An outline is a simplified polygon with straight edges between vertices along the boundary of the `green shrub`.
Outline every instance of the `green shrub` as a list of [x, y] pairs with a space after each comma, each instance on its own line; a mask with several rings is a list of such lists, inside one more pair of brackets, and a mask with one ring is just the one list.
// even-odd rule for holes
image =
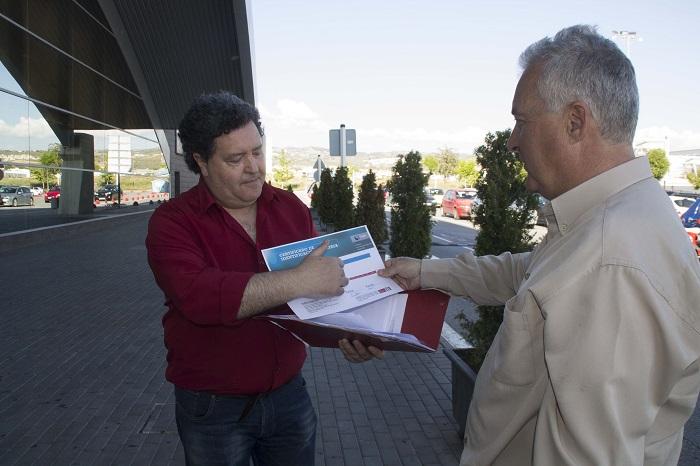
[[318, 200], [318, 214], [322, 223], [327, 224], [333, 224], [335, 219], [335, 201], [333, 183], [333, 178], [330, 169], [326, 168], [321, 171], [319, 188], [317, 192]]
[[425, 206], [425, 188], [428, 182], [429, 175], [423, 173], [421, 166], [421, 155], [413, 150], [404, 156], [400, 156], [393, 168], [393, 174], [388, 186], [392, 195], [390, 252], [393, 257], [404, 256], [418, 258], [423, 258], [430, 253], [432, 224], [429, 206]]
[[[474, 222], [480, 229], [476, 240], [475, 255], [498, 255], [507, 251], [514, 253], [529, 251], [533, 246], [530, 230], [533, 226], [533, 211], [537, 205], [537, 198], [535, 194], [528, 193], [525, 188], [526, 174], [520, 161], [515, 153], [507, 149], [507, 141], [510, 136], [510, 130], [486, 134], [485, 143], [476, 150], [477, 162], [482, 169], [476, 183], [477, 195], [481, 202], [474, 211]], [[473, 322], [463, 322], [463, 326], [468, 333], [467, 337], [475, 347], [470, 362], [475, 370], [479, 368], [502, 322], [504, 306], [477, 306], [479, 318]]]
[[355, 212], [355, 223], [358, 225], [366, 225], [372, 237], [377, 245], [383, 243], [387, 238], [387, 232], [386, 221], [384, 213], [384, 195], [382, 187], [377, 187], [375, 174], [371, 170], [363, 177], [358, 196], [358, 200]]
[[353, 201], [353, 190], [351, 181], [348, 174], [348, 167], [338, 167], [335, 171], [333, 179], [333, 185], [335, 204], [334, 226], [337, 231], [346, 229], [355, 226], [355, 219]]

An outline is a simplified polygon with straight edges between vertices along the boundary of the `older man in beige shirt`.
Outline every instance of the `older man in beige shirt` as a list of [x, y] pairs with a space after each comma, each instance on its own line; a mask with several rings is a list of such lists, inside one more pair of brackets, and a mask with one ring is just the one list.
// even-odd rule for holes
[[512, 112], [516, 121], [508, 146], [518, 153], [528, 172], [527, 188], [553, 200], [547, 206], [548, 234], [532, 253], [477, 257], [468, 252], [454, 259], [426, 260], [399, 258], [388, 261], [382, 275], [395, 277], [405, 288], [435, 287], [473, 299], [477, 304], [505, 305], [504, 320], [480, 370], [468, 416], [462, 465], [676, 465], [681, 450], [684, 424], [693, 412], [700, 389], [700, 266], [668, 197], [651, 174], [646, 157], [635, 158], [632, 146], [638, 111], [638, 94], [632, 65], [614, 44], [586, 26], [573, 26], [530, 46], [520, 58], [524, 71], [516, 89]]

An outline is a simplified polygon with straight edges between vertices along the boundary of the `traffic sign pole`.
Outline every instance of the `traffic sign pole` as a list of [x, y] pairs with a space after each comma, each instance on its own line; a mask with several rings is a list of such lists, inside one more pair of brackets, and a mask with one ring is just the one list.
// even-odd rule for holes
[[346, 133], [345, 124], [341, 124], [340, 127], [340, 147], [341, 157], [340, 166], [343, 167], [345, 166], [346, 146]]

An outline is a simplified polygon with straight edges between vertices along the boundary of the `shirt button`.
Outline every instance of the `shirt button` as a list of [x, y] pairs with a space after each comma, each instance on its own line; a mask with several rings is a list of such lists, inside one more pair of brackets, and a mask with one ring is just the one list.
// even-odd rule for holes
[[525, 279], [529, 279], [530, 277], [530, 273], [525, 273]]
[[566, 224], [562, 224], [561, 226], [561, 230], [563, 231], [567, 231], [568, 229], [568, 225]]

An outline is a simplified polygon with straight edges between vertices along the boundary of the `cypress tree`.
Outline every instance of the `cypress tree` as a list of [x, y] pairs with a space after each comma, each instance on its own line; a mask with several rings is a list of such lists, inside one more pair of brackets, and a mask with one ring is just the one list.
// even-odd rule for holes
[[335, 201], [333, 185], [333, 177], [329, 168], [324, 168], [321, 173], [319, 187], [317, 191], [318, 199], [318, 214], [322, 223], [327, 224], [333, 224], [335, 219]]
[[[507, 142], [511, 132], [510, 129], [487, 134], [484, 144], [476, 150], [477, 162], [482, 168], [476, 183], [477, 195], [481, 202], [476, 208], [474, 214], [474, 222], [480, 229], [476, 239], [475, 252], [476, 256], [487, 255], [498, 255], [507, 251], [514, 253], [529, 251], [533, 246], [530, 230], [533, 226], [533, 211], [537, 206], [537, 196], [527, 192], [525, 186], [526, 173], [516, 154], [507, 149]], [[468, 332], [468, 338], [475, 348], [470, 357], [470, 364], [478, 371], [502, 321], [504, 306], [477, 306], [478, 319], [473, 322], [464, 322], [463, 326]]]
[[341, 230], [356, 226], [354, 221], [353, 190], [352, 185], [348, 173], [348, 167], [338, 167], [335, 171], [333, 179], [333, 186], [335, 205], [334, 225], [336, 230]]
[[401, 157], [394, 166], [389, 188], [392, 194], [390, 250], [392, 257], [406, 256], [417, 258], [423, 258], [430, 252], [432, 223], [429, 207], [425, 205], [425, 188], [428, 182], [429, 175], [423, 173], [420, 152], [412, 151]]
[[384, 213], [384, 195], [381, 187], [377, 187], [375, 174], [371, 170], [363, 178], [359, 192], [357, 205], [355, 211], [355, 223], [358, 225], [367, 225], [369, 231], [376, 245], [382, 244], [386, 239], [387, 235], [386, 223]]

